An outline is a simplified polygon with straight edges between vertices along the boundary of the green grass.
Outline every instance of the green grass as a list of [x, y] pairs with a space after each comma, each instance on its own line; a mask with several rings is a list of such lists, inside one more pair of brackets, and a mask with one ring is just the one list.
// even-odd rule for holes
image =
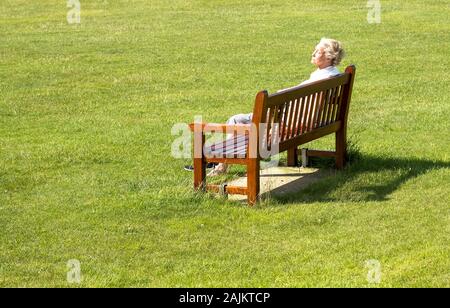
[[[66, 287], [67, 260], [76, 258], [82, 263], [83, 287], [125, 286], [170, 287], [450, 287], [450, 144], [449, 1], [383, 0], [382, 24], [367, 24], [366, 1], [224, 1], [146, 0], [82, 1], [82, 25], [67, 25], [65, 0], [1, 0], [0, 11], [0, 287]], [[358, 155], [347, 169], [310, 186], [306, 191], [280, 199], [269, 200], [252, 209], [241, 204], [192, 193], [192, 175], [181, 169], [188, 161], [171, 158], [172, 125], [192, 122], [196, 114], [208, 122], [223, 122], [232, 114], [251, 111], [257, 90], [267, 89], [271, 92], [300, 83], [314, 70], [308, 62], [313, 47], [321, 37], [334, 37], [344, 42], [348, 55], [341, 67], [354, 63], [358, 67], [349, 123], [349, 134]], [[382, 284], [368, 284], [366, 260], [377, 259], [382, 265]], [[331, 148], [334, 142], [330, 137], [307, 146], [311, 148]]]

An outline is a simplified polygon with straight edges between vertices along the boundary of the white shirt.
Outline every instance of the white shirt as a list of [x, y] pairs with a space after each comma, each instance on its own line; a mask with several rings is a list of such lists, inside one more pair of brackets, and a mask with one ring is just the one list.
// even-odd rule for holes
[[306, 85], [310, 83], [324, 79], [325, 79], [336, 76], [340, 74], [341, 74], [339, 70], [336, 66], [329, 66], [329, 67], [322, 69], [318, 69], [315, 71], [310, 75], [310, 79], [304, 81], [298, 85], [297, 86], [284, 89], [277, 91], [277, 93], [283, 91], [290, 90], [299, 86]]
[[298, 85], [304, 85], [317, 81], [324, 79], [325, 79], [336, 76], [340, 74], [341, 74], [339, 70], [336, 66], [329, 66], [329, 67], [322, 69], [318, 69], [310, 75], [310, 79], [309, 79], [305, 81]]

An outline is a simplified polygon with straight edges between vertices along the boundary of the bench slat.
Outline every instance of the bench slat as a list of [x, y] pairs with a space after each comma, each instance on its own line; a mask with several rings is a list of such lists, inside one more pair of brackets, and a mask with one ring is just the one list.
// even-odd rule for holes
[[299, 99], [295, 99], [293, 102], [292, 106], [291, 104], [292, 113], [289, 119], [289, 126], [288, 124], [289, 129], [287, 137], [288, 139], [293, 137], [294, 135], [294, 131], [296, 127], [297, 123], [295, 118], [298, 114], [297, 108]]
[[330, 123], [331, 123], [337, 120], [337, 111], [339, 108], [339, 103], [340, 99], [342, 96], [342, 86], [337, 88], [333, 108], [332, 110]]
[[325, 94], [324, 102], [323, 105], [321, 113], [319, 116], [318, 123], [319, 123], [319, 127], [325, 126], [326, 120], [326, 116], [328, 111], [330, 107], [330, 103], [332, 96], [333, 89], [328, 89]]
[[339, 119], [340, 119], [341, 113], [341, 107], [343, 103], [344, 91], [344, 86], [342, 86], [341, 89], [340, 96], [338, 104], [336, 113], [336, 117], [334, 118]]
[[327, 125], [330, 123], [332, 110], [333, 110], [334, 99], [336, 94], [336, 88], [333, 88], [331, 92], [331, 95], [329, 101], [328, 108], [326, 112], [325, 117], [323, 124], [323, 125]]
[[303, 127], [302, 123], [304, 123], [304, 116], [307, 104], [308, 104], [308, 97], [303, 97], [302, 99], [301, 97], [302, 103], [301, 110], [299, 116], [299, 122], [297, 127], [296, 136], [303, 133], [304, 128]]

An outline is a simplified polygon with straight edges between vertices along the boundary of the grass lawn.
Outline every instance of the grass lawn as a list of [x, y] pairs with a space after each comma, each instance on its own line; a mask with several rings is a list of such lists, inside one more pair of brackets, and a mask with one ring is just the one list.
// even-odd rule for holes
[[[0, 13], [0, 287], [371, 287], [450, 287], [450, 56], [449, 0], [382, 0], [382, 24], [368, 24], [366, 0], [281, 1], [193, 0], [81, 0], [81, 24], [69, 25], [66, 19], [68, 9], [64, 0], [1, 0]], [[354, 157], [349, 167], [308, 187], [305, 191], [280, 199], [270, 199], [251, 209], [242, 204], [192, 193], [192, 175], [181, 168], [191, 160], [171, 157], [172, 125], [191, 122], [197, 114], [211, 122], [223, 122], [232, 114], [252, 111], [255, 94], [264, 88], [271, 92], [300, 83], [314, 70], [309, 61], [314, 45], [324, 36], [343, 41], [348, 54], [340, 68], [353, 63], [358, 67], [349, 121], [349, 131]], [[67, 277], [69, 259], [81, 261], [82, 284], [68, 284]], [[377, 260], [381, 266], [381, 283], [369, 283], [367, 260]], [[311, 148], [332, 149], [332, 137], [307, 145]]]

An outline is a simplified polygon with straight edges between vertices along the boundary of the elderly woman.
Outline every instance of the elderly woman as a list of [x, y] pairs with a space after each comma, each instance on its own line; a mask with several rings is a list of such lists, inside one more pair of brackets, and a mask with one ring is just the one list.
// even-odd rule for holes
[[[312, 55], [311, 63], [317, 67], [317, 70], [312, 73], [309, 79], [296, 86], [296, 87], [335, 76], [341, 74], [337, 67], [339, 65], [345, 54], [342, 45], [338, 40], [323, 38], [316, 47]], [[252, 113], [248, 114], [240, 114], [232, 116], [227, 122], [227, 124], [249, 124], [252, 120]], [[207, 176], [216, 176], [225, 173], [227, 170], [227, 164], [218, 164]], [[281, 90], [282, 91], [294, 88], [294, 87]]]

